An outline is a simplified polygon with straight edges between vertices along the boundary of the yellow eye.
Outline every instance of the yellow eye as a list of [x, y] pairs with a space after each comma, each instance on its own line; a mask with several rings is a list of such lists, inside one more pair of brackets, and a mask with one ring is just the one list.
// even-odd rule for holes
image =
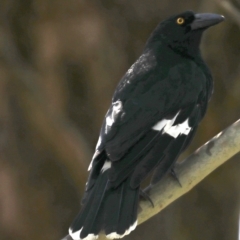
[[181, 18], [178, 18], [176, 22], [177, 22], [177, 24], [181, 25], [185, 22], [184, 18], [180, 17]]

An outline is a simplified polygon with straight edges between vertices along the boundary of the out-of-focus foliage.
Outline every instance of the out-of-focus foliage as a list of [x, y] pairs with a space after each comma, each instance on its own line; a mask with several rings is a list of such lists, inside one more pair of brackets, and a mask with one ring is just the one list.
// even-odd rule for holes
[[[184, 1], [166, 0], [159, 1], [153, 0], [146, 1], [140, 0], [64, 0], [1, 0], [0, 7], [0, 188], [0, 239], [43, 240], [59, 239], [67, 233], [68, 226], [78, 211], [87, 175], [87, 167], [96, 142], [103, 117], [109, 105], [115, 86], [124, 73], [140, 54], [147, 38], [158, 22], [170, 15], [189, 9], [199, 12], [214, 12], [226, 15], [226, 22], [210, 30], [205, 34], [202, 46], [204, 56], [212, 70], [215, 81], [215, 92], [207, 114], [190, 148], [184, 157], [239, 117], [240, 113], [240, 30], [239, 19], [219, 0], [188, 0]], [[240, 172], [240, 164], [237, 155], [188, 194], [174, 203], [161, 213], [142, 225], [126, 239], [196, 240], [200, 239], [211, 240], [237, 240], [238, 232]], [[231, 5], [235, 12], [240, 11], [240, 3], [236, 1]]]

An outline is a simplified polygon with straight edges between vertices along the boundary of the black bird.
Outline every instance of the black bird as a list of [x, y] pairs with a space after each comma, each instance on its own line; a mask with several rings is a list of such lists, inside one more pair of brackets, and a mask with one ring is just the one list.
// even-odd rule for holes
[[105, 117], [101, 130], [95, 153], [89, 168], [90, 173], [82, 203], [82, 209], [70, 227], [69, 233], [73, 239], [82, 239], [89, 240], [96, 239], [102, 229], [109, 239], [121, 238], [134, 230], [137, 225], [137, 213], [140, 191], [140, 184], [153, 170], [152, 184], [162, 179], [164, 175], [172, 170], [178, 156], [190, 143], [200, 122], [206, 113], [208, 103], [213, 91], [213, 83], [210, 71], [203, 59], [202, 59], [199, 46], [203, 32], [209, 27], [219, 23], [224, 20], [223, 16], [210, 13], [195, 14], [191, 10], [171, 17], [160, 23], [153, 32], [147, 42], [142, 54], [123, 77], [117, 87], [113, 96], [111, 105]]

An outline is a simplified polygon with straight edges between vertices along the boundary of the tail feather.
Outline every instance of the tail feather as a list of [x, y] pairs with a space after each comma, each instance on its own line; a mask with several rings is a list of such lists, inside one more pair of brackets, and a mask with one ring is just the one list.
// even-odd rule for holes
[[[137, 220], [137, 216], [138, 204], [137, 205], [136, 202], [138, 203], [139, 200], [139, 187], [135, 189], [129, 187], [125, 189], [125, 190], [122, 207], [122, 211], [120, 212], [119, 225], [118, 223], [117, 234], [118, 232], [121, 236], [122, 237], [129, 234], [130, 232], [134, 230], [137, 224], [136, 222]], [[129, 182], [128, 185], [130, 184]]]
[[106, 195], [106, 200], [104, 203], [104, 209], [107, 209], [104, 214], [104, 224], [103, 229], [104, 229], [106, 234], [108, 234], [115, 231], [118, 225], [121, 211], [122, 211], [122, 207], [124, 190], [124, 183], [116, 189], [109, 190], [107, 197]]
[[[108, 238], [121, 238], [128, 234], [135, 229], [136, 226], [138, 205], [139, 197], [139, 187], [133, 190], [130, 186], [130, 179], [126, 179], [119, 187], [120, 191], [116, 195], [116, 199], [118, 196], [118, 211], [116, 211], [116, 207], [111, 209], [111, 208], [107, 209], [106, 211], [109, 215], [114, 213], [115, 214], [116, 213], [118, 223], [114, 225], [109, 222], [108, 223], [108, 227], [104, 228], [106, 234]], [[114, 204], [111, 206], [114, 207]], [[107, 219], [104, 220], [107, 222]]]
[[71, 225], [69, 229], [69, 233], [74, 240], [86, 239], [90, 240], [92, 239], [96, 239], [97, 236], [101, 228], [101, 226], [97, 229], [95, 224], [94, 226], [94, 221], [96, 220], [98, 212], [100, 211], [100, 209], [104, 196], [105, 191], [107, 187], [108, 178], [107, 177], [107, 173], [102, 173], [104, 174], [101, 174], [93, 189], [91, 189], [83, 206], [80, 212], [75, 219]]
[[[69, 233], [71, 236], [70, 232], [76, 232], [81, 229], [82, 229], [84, 222], [84, 221], [87, 217], [89, 212], [90, 205], [91, 206], [94, 199], [94, 198], [90, 196], [89, 199], [88, 203], [87, 201], [86, 203], [82, 208], [80, 212], [76, 217], [71, 225], [69, 229]], [[93, 192], [90, 194], [93, 195]]]
[[107, 187], [108, 182], [107, 173], [103, 173], [99, 178], [99, 181], [97, 182], [94, 194], [94, 196], [91, 196], [94, 198], [91, 206], [88, 210], [88, 214], [86, 218], [85, 220], [84, 218], [84, 223], [83, 228], [81, 232], [80, 236], [83, 240], [89, 233], [96, 235], [99, 233], [101, 227], [100, 223], [99, 223], [96, 221], [102, 206], [103, 201], [104, 197]]
[[112, 188], [108, 188], [108, 170], [102, 173], [101, 173], [93, 188], [90, 191], [84, 205], [82, 209], [74, 221], [69, 230], [69, 233], [74, 240], [92, 240], [97, 238], [100, 231], [104, 230], [108, 238], [121, 238], [126, 235], [130, 233], [136, 226], [138, 204], [139, 194], [139, 187], [133, 190], [130, 186], [130, 179], [127, 179], [118, 187], [114, 189]]

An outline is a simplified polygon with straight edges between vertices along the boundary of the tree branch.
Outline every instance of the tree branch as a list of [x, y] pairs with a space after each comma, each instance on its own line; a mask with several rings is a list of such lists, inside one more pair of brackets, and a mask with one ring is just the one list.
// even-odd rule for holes
[[[239, 120], [210, 140], [181, 163], [176, 165], [175, 171], [180, 180], [182, 187], [180, 187], [178, 183], [170, 177], [166, 177], [157, 184], [151, 187], [151, 186], [146, 189], [148, 193], [154, 204], [154, 209], [148, 201], [140, 201], [140, 209], [138, 217], [138, 224], [142, 223], [158, 213], [167, 206], [174, 201], [189, 191], [208, 175], [225, 162], [233, 156], [240, 151], [240, 120]], [[70, 240], [71, 236], [67, 236], [61, 240]], [[100, 240], [105, 239], [105, 237], [101, 235]]]

